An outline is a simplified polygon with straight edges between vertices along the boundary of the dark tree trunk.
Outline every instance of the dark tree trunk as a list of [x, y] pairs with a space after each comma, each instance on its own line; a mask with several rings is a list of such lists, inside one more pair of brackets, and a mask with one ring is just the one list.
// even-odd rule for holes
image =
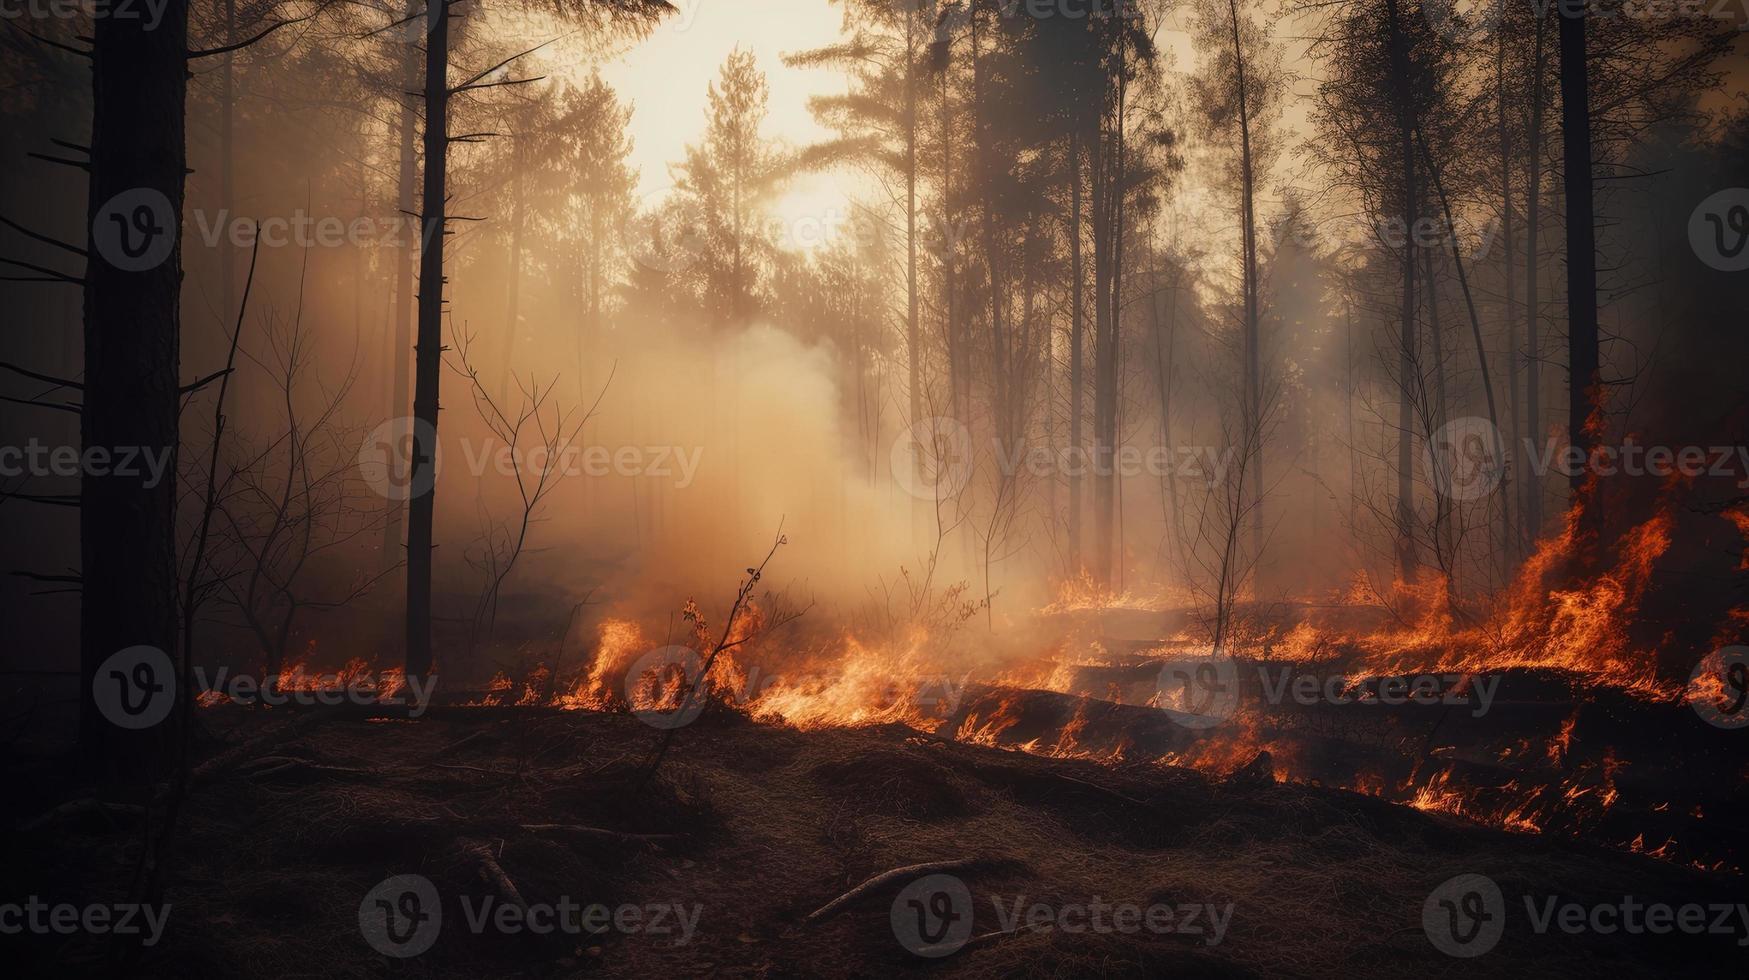
[[948, 72], [944, 65], [940, 73], [941, 125], [940, 137], [942, 152], [941, 186], [942, 288], [944, 340], [948, 355], [949, 393], [955, 418], [963, 422], [969, 420], [969, 407], [964, 390], [969, 383], [962, 364], [960, 329], [956, 315], [957, 284], [956, 263], [957, 234], [951, 202], [953, 165], [952, 154], [952, 118]]
[[[220, 77], [220, 213], [230, 216], [235, 204], [235, 165], [234, 142], [235, 112], [235, 52], [223, 54], [224, 62]], [[235, 300], [234, 263], [228, 236], [222, 236], [217, 246], [221, 273], [221, 323], [231, 316]], [[223, 0], [224, 27], [223, 44], [235, 44], [236, 0]]]
[[[1504, 284], [1504, 309], [1507, 354], [1508, 425], [1502, 441], [1508, 446], [1521, 427], [1522, 403], [1518, 380], [1519, 339], [1516, 302], [1515, 230], [1512, 189], [1512, 150], [1511, 129], [1508, 121], [1505, 57], [1508, 45], [1504, 18], [1498, 29], [1496, 60], [1497, 137], [1499, 145]], [[1513, 496], [1521, 479], [1522, 467], [1515, 464], [1508, 474], [1511, 485], [1501, 497], [1500, 553], [1497, 557], [1502, 569], [1501, 582], [1507, 581], [1505, 571], [1518, 556], [1517, 550], [1524, 538], [1522, 506], [1514, 506]]]
[[1083, 570], [1082, 543], [1082, 500], [1085, 457], [1083, 442], [1084, 380], [1084, 281], [1082, 227], [1082, 195], [1079, 128], [1078, 124], [1070, 133], [1069, 165], [1071, 188], [1070, 238], [1071, 302], [1070, 369], [1070, 421], [1069, 442], [1073, 464], [1068, 470], [1069, 492], [1068, 538], [1071, 571], [1077, 574]]
[[[388, 418], [403, 419], [409, 410], [410, 364], [414, 315], [413, 254], [414, 243], [403, 233], [399, 238], [396, 257], [391, 356], [392, 364], [392, 400]], [[398, 211], [403, 222], [414, 213], [414, 186], [417, 175], [416, 156], [417, 123], [415, 110], [410, 102], [403, 102], [399, 119]], [[386, 564], [402, 560], [405, 501], [390, 499], [389, 516], [384, 526], [383, 550]], [[410, 94], [419, 83], [419, 66], [416, 49], [407, 45], [403, 68], [404, 89]], [[415, 16], [420, 0], [409, 0], [408, 17]]]
[[1401, 320], [1399, 342], [1397, 484], [1395, 521], [1398, 575], [1405, 581], [1413, 581], [1418, 571], [1419, 561], [1414, 533], [1413, 475], [1413, 410], [1412, 391], [1417, 369], [1415, 320], [1416, 306], [1415, 283], [1417, 277], [1413, 230], [1416, 226], [1418, 183], [1416, 177], [1413, 110], [1409, 68], [1397, 0], [1387, 0], [1391, 72], [1397, 109], [1403, 176], [1400, 185], [1406, 232], [1403, 239]]
[[907, 363], [911, 424], [921, 420], [923, 409], [921, 370], [922, 355], [920, 342], [916, 231], [917, 205], [917, 139], [918, 135], [916, 29], [918, 12], [914, 9], [907, 14], [904, 124], [905, 130], [906, 227], [907, 345]]
[[[1543, 434], [1541, 430], [1540, 347], [1539, 244], [1543, 139], [1543, 103], [1544, 99], [1546, 16], [1539, 16], [1536, 34], [1526, 156], [1526, 249], [1525, 262], [1526, 330], [1525, 435], [1528, 451], [1533, 451]], [[1542, 483], [1539, 476], [1527, 470], [1522, 501], [1524, 548], [1528, 551], [1542, 534]]]
[[[1566, 203], [1569, 365], [1569, 436], [1571, 444], [1589, 459], [1596, 437], [1587, 424], [1594, 408], [1598, 408], [1599, 347], [1592, 180], [1585, 5], [1584, 0], [1563, 0], [1559, 10], [1560, 80], [1562, 99], [1563, 183]], [[1584, 472], [1576, 472], [1570, 480], [1574, 503], [1585, 480]], [[1594, 518], [1602, 501], [1592, 500], [1586, 514]]]
[[1108, 357], [1112, 354], [1109, 333], [1109, 320], [1112, 308], [1108, 301], [1111, 272], [1111, 183], [1108, 161], [1107, 131], [1103, 122], [1093, 136], [1089, 165], [1092, 217], [1094, 292], [1094, 411], [1092, 445], [1088, 463], [1093, 472], [1093, 493], [1092, 508], [1095, 525], [1091, 567], [1093, 581], [1102, 584], [1109, 583], [1111, 570], [1109, 532], [1109, 517], [1104, 508], [1106, 482], [1102, 474], [1109, 461], [1106, 454], [1110, 446], [1106, 407], [1107, 391], [1105, 384]]
[[406, 613], [406, 677], [425, 677], [433, 666], [431, 582], [435, 485], [435, 444], [438, 418], [446, 229], [446, 188], [449, 19], [445, 0], [434, 0], [428, 11], [424, 97], [426, 109], [423, 142], [424, 165], [420, 214], [421, 238], [414, 396], [413, 456], [410, 480]]
[[[178, 572], [175, 555], [175, 454], [178, 438], [181, 262], [177, 244], [184, 198], [187, 0], [168, 0], [156, 29], [147, 30], [142, 19], [101, 17], [93, 22], [93, 100], [87, 223], [93, 237], [84, 284], [84, 394], [80, 436], [85, 450], [133, 451], [129, 447], [171, 454], [162, 479], [152, 486], [146, 476], [85, 475], [79, 487], [82, 583], [80, 752], [93, 771], [115, 774], [148, 770], [163, 745], [162, 726], [134, 731], [110, 724], [96, 704], [93, 683], [121, 683], [97, 674], [104, 661], [127, 646], [148, 645], [169, 654], [176, 649]], [[150, 682], [175, 687], [174, 677], [153, 678]], [[168, 247], [160, 262], [151, 259]]]
[[1113, 123], [1113, 149], [1110, 182], [1107, 192], [1111, 226], [1108, 258], [1110, 269], [1107, 281], [1109, 310], [1105, 337], [1101, 343], [1101, 365], [1100, 394], [1104, 420], [1102, 445], [1105, 467], [1098, 475], [1100, 555], [1103, 581], [1110, 581], [1114, 568], [1120, 588], [1123, 578], [1119, 491], [1117, 473], [1117, 454], [1121, 437], [1119, 413], [1119, 383], [1121, 359], [1122, 299], [1125, 212], [1126, 146], [1125, 112], [1127, 85], [1120, 41]]
[[1237, 84], [1237, 104], [1241, 139], [1242, 269], [1245, 314], [1242, 425], [1257, 432], [1252, 458], [1250, 478], [1256, 500], [1251, 516], [1251, 556], [1254, 564], [1260, 559], [1263, 545], [1262, 415], [1260, 353], [1260, 311], [1255, 211], [1255, 183], [1245, 57], [1240, 35], [1236, 0], [1229, 0], [1228, 4]]

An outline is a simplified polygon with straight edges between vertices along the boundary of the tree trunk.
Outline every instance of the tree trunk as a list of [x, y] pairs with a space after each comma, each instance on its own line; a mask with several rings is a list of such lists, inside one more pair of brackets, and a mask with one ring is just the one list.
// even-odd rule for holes
[[1241, 140], [1242, 268], [1245, 314], [1242, 425], [1257, 430], [1256, 446], [1253, 454], [1251, 482], [1256, 501], [1251, 514], [1251, 554], [1253, 565], [1261, 558], [1263, 534], [1262, 421], [1260, 354], [1260, 312], [1255, 212], [1255, 183], [1252, 154], [1245, 58], [1241, 43], [1236, 0], [1228, 0], [1232, 43], [1236, 69], [1237, 99]]
[[520, 329], [520, 289], [524, 223], [524, 164], [521, 135], [513, 134], [512, 164], [514, 171], [511, 178], [512, 192], [512, 208], [510, 220], [510, 234], [507, 307], [502, 354], [499, 393], [501, 403], [507, 399], [515, 373], [514, 352]]
[[[388, 415], [391, 420], [405, 418], [409, 409], [410, 361], [414, 315], [413, 244], [403, 231], [397, 238], [392, 336], [392, 399]], [[407, 222], [414, 211], [414, 184], [416, 177], [416, 112], [410, 103], [403, 102], [398, 123], [399, 131], [398, 209], [400, 221]], [[390, 498], [382, 545], [385, 564], [391, 565], [403, 558], [403, 520], [406, 508], [405, 501]], [[418, 84], [417, 48], [407, 45], [403, 64], [403, 84], [406, 92], [412, 92]], [[416, 16], [418, 0], [409, 0], [407, 17]]]
[[[1540, 395], [1540, 359], [1539, 233], [1541, 198], [1541, 167], [1543, 147], [1543, 108], [1545, 72], [1546, 15], [1539, 15], [1536, 35], [1526, 161], [1527, 193], [1525, 276], [1526, 334], [1526, 384], [1525, 430], [1527, 456], [1542, 438]], [[1528, 552], [1542, 533], [1542, 484], [1540, 476], [1527, 468], [1522, 504], [1524, 540], [1522, 546]]]
[[974, 121], [978, 172], [981, 178], [982, 221], [989, 294], [988, 301], [991, 331], [991, 414], [997, 439], [1006, 452], [1012, 436], [1010, 422], [1012, 409], [1008, 390], [1007, 347], [1008, 343], [1002, 266], [998, 247], [994, 196], [995, 180], [989, 129], [989, 109], [985, 102], [984, 69], [980, 45], [979, 20], [975, 15], [971, 22], [971, 52], [973, 75]]
[[952, 119], [948, 71], [943, 67], [940, 86], [942, 167], [941, 178], [941, 215], [944, 339], [948, 355], [949, 392], [955, 418], [963, 422], [969, 419], [967, 397], [963, 390], [967, 385], [962, 364], [961, 341], [956, 313], [957, 278], [955, 265], [957, 237], [951, 204], [952, 160]]
[[[229, 218], [235, 205], [235, 164], [234, 143], [235, 105], [234, 52], [223, 54], [224, 62], [220, 78], [220, 211]], [[217, 245], [221, 274], [221, 325], [230, 317], [235, 298], [233, 257], [230, 250], [229, 236], [222, 236]], [[236, 0], [223, 0], [223, 44], [235, 44]]]
[[[1455, 223], [1449, 200], [1446, 194], [1440, 168], [1435, 161], [1422, 134], [1421, 147], [1432, 183], [1448, 229], [1448, 240], [1454, 267], [1469, 319], [1493, 441], [1490, 449], [1491, 457], [1498, 464], [1504, 464], [1505, 450], [1500, 438], [1498, 409], [1478, 312], [1469, 284], [1455, 231]], [[1437, 294], [1432, 276], [1431, 253], [1428, 252], [1429, 274], [1428, 299], [1435, 340], [1436, 369], [1439, 373], [1438, 394], [1439, 417], [1442, 425], [1446, 415], [1446, 402], [1442, 354], [1438, 342]], [[1502, 506], [1501, 527], [1506, 528], [1506, 515]], [[1453, 594], [1452, 583], [1448, 581], [1448, 594]], [[1503, 564], [1500, 569], [1502, 580], [1506, 577]], [[1507, 559], [1503, 552], [1499, 557], [1502, 563]]]
[[447, 0], [437, 0], [428, 7], [424, 88], [423, 181], [420, 216], [421, 244], [418, 302], [417, 342], [415, 350], [413, 452], [410, 482], [405, 676], [410, 678], [427, 676], [433, 667], [431, 586], [435, 484], [435, 460], [441, 362], [446, 202], [449, 19]]
[[[1518, 381], [1519, 340], [1516, 307], [1514, 218], [1511, 182], [1512, 162], [1511, 130], [1507, 118], [1505, 55], [1507, 48], [1504, 9], [1497, 29], [1496, 90], [1502, 209], [1502, 226], [1504, 285], [1504, 312], [1507, 340], [1508, 425], [1502, 442], [1509, 446], [1513, 433], [1520, 431], [1522, 402]], [[1507, 475], [1511, 485], [1501, 496], [1500, 552], [1498, 556], [1501, 584], [1507, 581], [1507, 568], [1520, 556], [1518, 550], [1523, 539], [1522, 506], [1514, 506], [1513, 498], [1523, 470], [1516, 462]]]
[[1405, 214], [1402, 265], [1402, 298], [1399, 343], [1397, 481], [1395, 512], [1398, 575], [1404, 581], [1413, 581], [1418, 572], [1419, 562], [1414, 532], [1413, 475], [1413, 383], [1417, 368], [1415, 319], [1416, 307], [1415, 282], [1417, 278], [1413, 230], [1417, 221], [1417, 190], [1414, 137], [1415, 124], [1409, 104], [1411, 93], [1408, 65], [1396, 0], [1387, 0], [1390, 57], [1397, 112], [1403, 171], [1401, 199]]
[[906, 217], [907, 359], [910, 413], [913, 424], [923, 417], [921, 366], [922, 355], [919, 328], [919, 310], [916, 233], [917, 199], [917, 104], [915, 39], [917, 11], [914, 7], [907, 14], [905, 90]]
[[[1569, 366], [1569, 441], [1588, 461], [1597, 437], [1588, 424], [1593, 409], [1599, 410], [1599, 346], [1592, 181], [1585, 0], [1564, 0], [1559, 10], [1560, 80], [1562, 99], [1563, 184], [1566, 203]], [[1576, 504], [1586, 476], [1582, 470], [1571, 475], [1572, 502]], [[1585, 512], [1594, 520], [1602, 502], [1594, 499]]]
[[1102, 345], [1104, 369], [1100, 392], [1104, 411], [1104, 452], [1106, 465], [1100, 476], [1100, 537], [1101, 567], [1108, 581], [1115, 566], [1120, 588], [1123, 577], [1123, 554], [1118, 525], [1120, 521], [1117, 468], [1117, 453], [1121, 439], [1119, 386], [1121, 355], [1122, 302], [1125, 208], [1125, 114], [1127, 83], [1121, 41], [1118, 53], [1118, 81], [1114, 114], [1114, 150], [1108, 199], [1111, 212], [1109, 295], [1110, 311], [1107, 322], [1107, 335]]
[[129, 447], [170, 454], [163, 478], [150, 487], [142, 476], [86, 473], [80, 483], [81, 617], [80, 752], [92, 772], [116, 775], [148, 772], [166, 744], [162, 726], [131, 730], [110, 722], [98, 706], [93, 684], [142, 684], [123, 696], [124, 709], [175, 691], [176, 679], [132, 672], [119, 678], [97, 676], [104, 661], [124, 648], [147, 644], [168, 655], [176, 649], [178, 611], [175, 514], [178, 432], [181, 263], [178, 242], [184, 198], [187, 0], [167, 0], [160, 21], [149, 31], [141, 18], [97, 17], [92, 26], [92, 112], [87, 223], [93, 234], [83, 289], [84, 380], [81, 438], [84, 451], [109, 450], [112, 460]]
[[1082, 494], [1086, 456], [1083, 443], [1084, 359], [1085, 335], [1083, 290], [1084, 284], [1082, 226], [1082, 194], [1079, 127], [1077, 123], [1070, 132], [1069, 163], [1071, 190], [1070, 222], [1071, 316], [1070, 354], [1070, 422], [1069, 441], [1071, 465], [1068, 470], [1069, 490], [1068, 536], [1071, 571], [1077, 574], [1083, 571], [1082, 542]]
[[[1424, 297], [1427, 309], [1429, 352], [1435, 385], [1434, 404], [1424, 411], [1426, 436], [1431, 439], [1445, 423], [1447, 414], [1443, 337], [1432, 249], [1421, 250]], [[1448, 592], [1455, 587], [1453, 552], [1455, 538], [1452, 527], [1452, 511], [1449, 489], [1438, 487], [1435, 479], [1434, 544], [1437, 564], [1447, 575]]]
[[1106, 406], [1107, 361], [1111, 354], [1109, 320], [1112, 307], [1108, 301], [1111, 270], [1110, 241], [1111, 213], [1110, 203], [1111, 183], [1107, 160], [1107, 132], [1102, 122], [1090, 149], [1089, 179], [1091, 192], [1094, 281], [1094, 411], [1092, 445], [1088, 463], [1093, 472], [1093, 516], [1095, 522], [1091, 576], [1096, 583], [1107, 584], [1110, 580], [1109, 514], [1104, 510], [1105, 480], [1101, 474], [1108, 462], [1106, 455], [1109, 445]]

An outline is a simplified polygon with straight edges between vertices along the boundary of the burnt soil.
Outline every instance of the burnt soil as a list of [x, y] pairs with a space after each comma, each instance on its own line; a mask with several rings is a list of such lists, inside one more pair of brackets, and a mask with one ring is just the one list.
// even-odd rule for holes
[[[657, 777], [645, 783], [638, 772], [663, 733], [627, 715], [506, 708], [435, 708], [418, 720], [300, 715], [228, 705], [203, 712], [202, 758], [257, 737], [260, 749], [196, 783], [184, 811], [167, 899], [172, 907], [163, 939], [116, 971], [113, 944], [88, 936], [0, 936], [27, 974], [204, 977], [697, 977], [1472, 976], [1745, 975], [1742, 923], [1729, 935], [1536, 934], [1524, 902], [1731, 904], [1749, 899], [1743, 880], [1558, 838], [1496, 832], [1346, 791], [1270, 781], [1254, 771], [1225, 779], [1153, 764], [1105, 765], [950, 742], [900, 726], [807, 731], [757, 723], [716, 707], [679, 733]], [[124, 812], [71, 813], [24, 830], [32, 817], [80, 792], [40, 761], [10, 773], [4, 900], [34, 894], [49, 902], [120, 901], [141, 839], [139, 819]], [[500, 894], [479, 860], [482, 845], [527, 902], [698, 907], [696, 933], [507, 934], [466, 929], [462, 898]], [[968, 860], [956, 873], [973, 896], [974, 942], [950, 956], [925, 960], [899, 944], [890, 916], [903, 880], [872, 891], [814, 924], [807, 916], [867, 878], [899, 866]], [[992, 900], [1059, 907], [1092, 902], [1232, 907], [1227, 932], [1215, 943], [1203, 915], [1192, 932], [1003, 931]], [[1440, 883], [1466, 872], [1492, 877], [1506, 898], [1506, 930], [1498, 946], [1479, 959], [1454, 959], [1433, 947], [1423, 927], [1423, 903]], [[359, 929], [360, 903], [376, 884], [395, 874], [425, 875], [441, 894], [444, 926], [433, 947], [412, 959], [389, 958], [368, 946]], [[654, 839], [527, 828], [558, 823]]]

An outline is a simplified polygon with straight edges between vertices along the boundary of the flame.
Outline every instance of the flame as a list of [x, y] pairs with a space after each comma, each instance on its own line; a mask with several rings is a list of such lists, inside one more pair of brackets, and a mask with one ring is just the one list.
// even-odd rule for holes
[[[898, 723], [972, 744], [1058, 757], [1117, 762], [1134, 751], [1126, 736], [1108, 737], [1098, 701], [1122, 704], [1121, 683], [1097, 676], [1138, 677], [1169, 655], [1207, 656], [1192, 615], [1176, 635], [1119, 644], [1102, 635], [1098, 616], [1066, 615], [1116, 610], [1174, 613], [1199, 610], [1198, 597], [1182, 590], [1117, 591], [1080, 574], [1057, 584], [1053, 599], [1037, 611], [1035, 634], [979, 640], [981, 656], [962, 661], [944, 626], [936, 636], [920, 625], [844, 630], [797, 641], [767, 636], [765, 612], [753, 605], [724, 632], [689, 602], [683, 615], [696, 650], [726, 645], [703, 684], [710, 696], [759, 720], [804, 729]], [[1328, 664], [1363, 693], [1371, 677], [1425, 674], [1478, 675], [1525, 669], [1563, 674], [1582, 694], [1606, 687], [1643, 700], [1676, 701], [1684, 687], [1656, 673], [1669, 637], [1648, 639], [1635, 627], [1677, 524], [1668, 492], [1651, 514], [1605, 546], [1584, 530], [1582, 507], [1570, 508], [1560, 532], [1542, 540], [1499, 595], [1472, 608], [1438, 573], [1392, 582], [1381, 591], [1361, 572], [1337, 591], [1268, 607], [1246, 600], [1236, 609], [1226, 653], [1259, 664]], [[1269, 751], [1279, 780], [1338, 784], [1389, 801], [1514, 832], [1596, 835], [1630, 815], [1603, 822], [1622, 805], [1617, 779], [1626, 762], [1582, 744], [1577, 706], [1553, 730], [1476, 747], [1473, 766], [1426, 746], [1407, 746], [1377, 768], [1331, 774], [1331, 761], [1268, 709], [1245, 706], [1227, 722], [1206, 730], [1153, 762], [1226, 775]], [[566, 707], [619, 711], [672, 709], [690, 692], [691, 681], [676, 668], [648, 672], [627, 684], [627, 671], [652, 647], [643, 628], [629, 619], [608, 619], [599, 625], [594, 650], [575, 687], [557, 700]], [[1029, 690], [1075, 695], [1073, 717], [1036, 737]], [[1608, 841], [1651, 856], [1688, 862], [1673, 839], [1654, 847], [1618, 831]], [[974, 673], [944, 666], [969, 662], [989, 689], [962, 713], [956, 703]], [[522, 685], [522, 703], [549, 685], [544, 666]], [[1749, 621], [1749, 610], [1732, 610], [1719, 636]], [[1725, 515], [1748, 538], [1749, 506]], [[1101, 719], [1099, 739], [1089, 738], [1092, 720]], [[1147, 617], [1119, 617], [1126, 627]], [[1575, 568], [1594, 570], [1575, 582]]]
[[781, 721], [804, 730], [834, 725], [856, 726], [899, 722], [923, 729], [939, 716], [934, 709], [945, 706], [954, 694], [952, 679], [940, 674], [930, 676], [926, 631], [913, 627], [902, 643], [890, 650], [874, 648], [848, 632], [840, 638], [840, 651], [829, 671], [805, 674], [798, 678], [778, 677], [756, 691], [743, 692], [753, 716], [760, 719]]
[[[404, 685], [404, 669], [400, 667], [378, 669], [362, 657], [349, 658], [339, 669], [327, 672], [312, 670], [308, 665], [316, 650], [316, 641], [311, 639], [302, 654], [284, 663], [276, 673], [269, 675], [266, 687], [283, 695], [303, 694], [318, 695], [349, 691], [372, 692], [379, 701], [397, 696]], [[232, 700], [228, 691], [215, 688], [199, 692], [194, 699], [200, 707], [212, 707]]]
[[975, 709], [967, 714], [954, 733], [953, 738], [958, 741], [993, 747], [1000, 746], [1002, 733], [1018, 724], [1021, 692], [1015, 691], [1003, 695], [994, 710], [983, 716]]
[[1402, 605], [1421, 611], [1419, 617], [1402, 628], [1385, 630], [1359, 639], [1365, 669], [1378, 673], [1478, 673], [1511, 669], [1552, 669], [1580, 676], [1594, 684], [1614, 687], [1649, 700], [1675, 700], [1680, 687], [1656, 678], [1658, 650], [1635, 646], [1630, 627], [1652, 579], [1653, 565], [1670, 547], [1673, 519], [1667, 507], [1622, 536], [1614, 566], [1571, 588], [1552, 588], [1545, 583], [1570, 566], [1579, 548], [1579, 507], [1570, 509], [1563, 533], [1544, 541], [1520, 571], [1492, 616], [1464, 625], [1445, 596], [1445, 583], [1434, 575], [1414, 584], [1394, 583], [1393, 590]]

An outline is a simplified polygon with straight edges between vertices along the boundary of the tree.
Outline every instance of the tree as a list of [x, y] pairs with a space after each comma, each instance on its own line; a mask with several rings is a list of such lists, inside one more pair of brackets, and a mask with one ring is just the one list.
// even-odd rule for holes
[[578, 235], [578, 286], [581, 294], [580, 321], [576, 326], [579, 373], [586, 353], [605, 328], [605, 312], [621, 277], [619, 260], [624, 245], [618, 232], [630, 216], [637, 173], [626, 164], [633, 146], [627, 131], [632, 117], [632, 107], [621, 103], [613, 89], [595, 74], [582, 88], [567, 88], [561, 98], [562, 110], [569, 123], [559, 134], [565, 145], [564, 168], [569, 176], [570, 208]]
[[[1566, 204], [1566, 229], [1569, 377], [1569, 442], [1588, 461], [1598, 440], [1589, 423], [1593, 412], [1600, 409], [1599, 353], [1596, 256], [1592, 176], [1591, 116], [1589, 93], [1586, 34], [1586, 0], [1560, 0], [1559, 15], [1560, 86], [1562, 106], [1563, 187]], [[1586, 478], [1584, 469], [1573, 472], [1571, 480], [1575, 505]], [[1586, 511], [1593, 518], [1600, 510], [1600, 500]]]
[[[449, 78], [451, 19], [464, 15], [454, 11], [464, 0], [434, 0], [424, 10], [425, 56], [422, 98], [426, 115], [421, 141], [422, 184], [419, 219], [421, 237], [410, 481], [415, 490], [409, 502], [405, 671], [409, 678], [426, 676], [432, 668], [432, 600], [431, 591], [438, 397], [441, 368], [445, 244], [449, 233], [447, 153], [452, 142], [480, 139], [484, 134], [449, 133], [450, 102], [459, 95], [530, 81], [497, 76], [521, 55], [514, 55], [451, 84]], [[559, 0], [557, 12], [601, 31], [641, 32], [674, 8], [662, 0]]]
[[1424, 18], [1404, 9], [1403, 0], [1352, 0], [1336, 9], [1310, 51], [1327, 65], [1326, 79], [1320, 84], [1313, 114], [1320, 138], [1313, 147], [1339, 187], [1357, 195], [1371, 220], [1374, 242], [1396, 256], [1398, 288], [1395, 384], [1397, 391], [1395, 494], [1391, 517], [1397, 572], [1404, 581], [1414, 580], [1419, 568], [1414, 497], [1414, 436], [1419, 373], [1417, 281], [1423, 277], [1415, 246], [1427, 194], [1416, 136], [1443, 91], [1449, 51]]
[[229, 471], [220, 481], [215, 505], [222, 525], [207, 563], [212, 586], [224, 604], [233, 609], [263, 654], [263, 684], [277, 685], [299, 614], [337, 609], [365, 595], [378, 581], [398, 569], [398, 564], [370, 574], [356, 574], [346, 587], [320, 596], [310, 583], [322, 561], [377, 533], [387, 518], [380, 508], [367, 505], [373, 496], [360, 482], [356, 460], [357, 433], [341, 417], [357, 375], [350, 373], [331, 388], [316, 382], [321, 393], [310, 416], [298, 406], [310, 386], [305, 376], [315, 371], [315, 338], [303, 321], [302, 282], [296, 316], [284, 324], [269, 317], [261, 362], [278, 392], [282, 428], [274, 437], [232, 450]]
[[804, 166], [818, 166], [852, 161], [873, 173], [880, 182], [898, 181], [903, 189], [888, 192], [903, 207], [905, 238], [905, 324], [908, 403], [911, 422], [922, 419], [923, 354], [919, 323], [918, 264], [918, 225], [920, 119], [933, 3], [916, 0], [844, 0], [846, 29], [854, 27], [850, 37], [841, 43], [785, 57], [790, 66], [841, 68], [852, 79], [853, 91], [841, 96], [814, 96], [809, 107], [820, 123], [838, 132], [835, 140], [805, 149], [798, 163]]
[[[1204, 135], [1220, 142], [1237, 157], [1239, 213], [1241, 240], [1241, 291], [1243, 299], [1243, 368], [1241, 423], [1257, 430], [1263, 426], [1262, 409], [1263, 373], [1261, 350], [1256, 195], [1258, 174], [1268, 174], [1277, 153], [1273, 130], [1286, 84], [1279, 51], [1248, 10], [1242, 13], [1238, 0], [1202, 0], [1195, 9], [1193, 40], [1200, 56], [1201, 72], [1189, 84]], [[1251, 562], [1254, 566], [1262, 551], [1264, 507], [1247, 507], [1251, 521]], [[1265, 447], [1258, 443], [1247, 456], [1256, 470], [1248, 482], [1251, 493], [1264, 493], [1262, 467]]]
[[685, 162], [679, 166], [678, 191], [696, 213], [703, 239], [698, 264], [707, 309], [719, 325], [745, 327], [759, 308], [771, 241], [764, 224], [765, 207], [784, 173], [783, 161], [761, 133], [769, 95], [766, 79], [751, 51], [736, 50], [727, 58], [707, 93], [706, 128], [702, 144], [687, 146]]
[[[89, 149], [88, 222], [94, 236], [83, 281], [85, 356], [80, 440], [86, 449], [121, 453], [124, 447], [159, 447], [172, 452], [178, 443], [181, 258], [176, 247], [184, 197], [187, 0], [168, 0], [155, 31], [139, 18], [96, 18], [92, 26], [92, 135]], [[144, 740], [104, 720], [91, 697], [103, 661], [124, 648], [144, 644], [169, 652], [176, 643], [175, 479], [172, 472], [150, 487], [140, 476], [86, 474], [80, 485], [81, 579], [81, 750], [89, 764], [126, 772]]]

